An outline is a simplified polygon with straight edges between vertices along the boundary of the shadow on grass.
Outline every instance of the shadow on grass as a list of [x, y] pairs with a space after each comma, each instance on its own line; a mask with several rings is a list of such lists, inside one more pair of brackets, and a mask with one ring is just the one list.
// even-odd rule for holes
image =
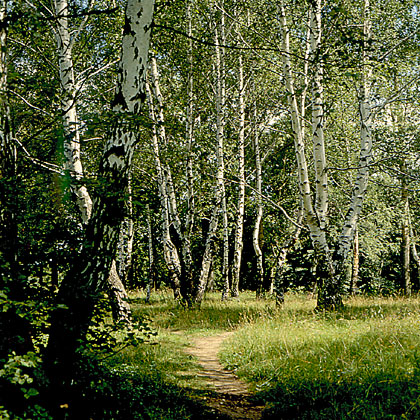
[[344, 382], [340, 383], [316, 382], [279, 383], [269, 390], [258, 393], [258, 397], [262, 399], [268, 403], [268, 407], [264, 413], [263, 419], [300, 419], [305, 420], [330, 419], [420, 419], [420, 387], [419, 378], [396, 381], [394, 377], [381, 376], [371, 377], [370, 383], [358, 383]]

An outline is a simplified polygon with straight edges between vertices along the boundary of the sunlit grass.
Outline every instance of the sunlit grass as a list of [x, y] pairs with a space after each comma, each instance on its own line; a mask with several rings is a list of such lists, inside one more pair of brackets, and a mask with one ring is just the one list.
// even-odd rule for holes
[[297, 309], [295, 297], [290, 297], [283, 312], [272, 318], [263, 317], [242, 326], [222, 351], [222, 360], [225, 365], [250, 382], [265, 400], [272, 403], [271, 415], [275, 418], [287, 415], [302, 418], [394, 418], [413, 418], [419, 414], [420, 380], [420, 302], [418, 298], [405, 299], [399, 298], [357, 298], [347, 301], [345, 311], [331, 314], [319, 314], [312, 311], [313, 302], [308, 301], [306, 306], [300, 301]]

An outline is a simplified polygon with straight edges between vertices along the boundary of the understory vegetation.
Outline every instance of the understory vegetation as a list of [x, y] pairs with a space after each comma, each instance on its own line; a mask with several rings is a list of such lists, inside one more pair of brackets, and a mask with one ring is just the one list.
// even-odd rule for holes
[[[131, 377], [147, 383], [145, 390], [156, 398], [164, 396], [169, 411], [163, 412], [161, 408], [149, 409], [145, 418], [195, 418], [198, 412], [197, 399], [206, 395], [206, 386], [196, 374], [198, 367], [193, 358], [183, 351], [193, 337], [211, 335], [228, 330], [236, 331], [223, 348], [220, 359], [225, 366], [250, 383], [258, 401], [267, 405], [263, 418], [268, 419], [353, 419], [420, 418], [420, 366], [419, 343], [420, 300], [417, 296], [409, 299], [397, 297], [355, 297], [347, 300], [344, 311], [332, 313], [315, 313], [316, 301], [306, 294], [287, 294], [284, 308], [277, 309], [273, 300], [255, 300], [252, 293], [244, 293], [239, 300], [221, 302], [217, 294], [209, 294], [200, 310], [187, 310], [178, 304], [167, 294], [163, 292], [153, 296], [151, 304], [145, 305], [142, 293], [132, 295], [135, 317], [150, 316], [159, 335], [153, 341], [134, 348], [128, 348], [106, 361], [107, 368], [115, 371], [124, 378]], [[129, 395], [140, 397], [131, 389]]]

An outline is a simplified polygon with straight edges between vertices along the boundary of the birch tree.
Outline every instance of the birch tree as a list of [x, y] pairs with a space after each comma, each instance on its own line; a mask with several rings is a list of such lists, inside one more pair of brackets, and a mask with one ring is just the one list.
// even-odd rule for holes
[[[64, 156], [64, 169], [70, 180], [70, 186], [81, 215], [83, 225], [87, 224], [91, 216], [92, 210], [92, 201], [89, 193], [83, 181], [84, 178], [80, 146], [81, 142], [77, 108], [78, 102], [77, 93], [78, 89], [75, 79], [75, 74], [73, 60], [73, 48], [76, 37], [71, 38], [68, 19], [69, 11], [68, 0], [55, 0], [55, 11], [57, 18], [57, 24], [55, 33], [59, 66], [59, 75], [62, 93], [61, 106], [64, 136], [63, 146]], [[130, 322], [131, 311], [127, 301], [128, 297], [124, 286], [120, 278], [122, 272], [118, 273], [115, 260], [111, 265], [108, 282], [114, 317], [118, 321]], [[124, 235], [127, 226], [128, 240], [124, 255], [131, 255], [132, 232], [129, 219], [125, 218], [122, 223], [122, 231]], [[79, 33], [87, 22], [85, 18], [75, 32]], [[122, 249], [125, 236], [120, 234], [120, 250]], [[120, 251], [120, 268], [124, 257]]]
[[99, 291], [104, 288], [115, 254], [123, 212], [122, 205], [127, 185], [130, 168], [138, 131], [138, 115], [145, 98], [145, 81], [154, 5], [154, 0], [131, 0], [127, 2], [122, 44], [122, 53], [118, 72], [116, 93], [112, 106], [115, 117], [113, 125], [106, 143], [99, 170], [99, 188], [93, 201], [92, 214], [87, 226], [86, 242], [71, 270], [61, 284], [57, 299], [59, 305], [52, 315], [47, 355], [47, 368], [51, 377], [59, 386], [63, 383], [67, 384], [71, 377], [79, 343], [85, 336]]

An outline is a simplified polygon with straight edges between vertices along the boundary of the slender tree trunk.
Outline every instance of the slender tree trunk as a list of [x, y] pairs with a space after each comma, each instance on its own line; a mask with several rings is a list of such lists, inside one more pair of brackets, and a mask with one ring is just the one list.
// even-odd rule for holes
[[254, 107], [254, 137], [253, 135], [255, 154], [256, 176], [257, 212], [255, 224], [253, 232], [253, 245], [257, 260], [257, 290], [256, 294], [257, 298], [262, 298], [264, 286], [264, 276], [263, 255], [260, 242], [262, 225], [263, 212], [262, 193], [262, 173], [261, 156], [259, 140], [259, 135], [257, 121], [257, 107], [255, 102]]
[[403, 291], [404, 295], [409, 296], [411, 295], [410, 255], [410, 226], [409, 203], [409, 197], [407, 185], [406, 174], [407, 168], [404, 161], [401, 166], [402, 178], [402, 202], [403, 206], [402, 229], [402, 243], [403, 275]]
[[[173, 291], [175, 299], [179, 299], [181, 286], [180, 280], [181, 276], [181, 264], [178, 251], [171, 238], [170, 225], [171, 225], [167, 181], [161, 161], [160, 156], [160, 149], [156, 125], [154, 123], [152, 138], [153, 150], [157, 174], [159, 194], [161, 206], [162, 217], [163, 251], [166, 264], [170, 273]], [[146, 86], [150, 117], [153, 121], [157, 121], [154, 107], [152, 94], [148, 83]], [[160, 137], [164, 134], [160, 131]]]
[[355, 293], [359, 279], [359, 235], [357, 225], [356, 225], [355, 229], [353, 249], [353, 257], [351, 274], [350, 285], [350, 289], [349, 291], [351, 296], [355, 295]]
[[[317, 257], [318, 277], [319, 282], [318, 307], [324, 309], [331, 309], [342, 305], [341, 294], [338, 285], [334, 279], [334, 269], [330, 249], [326, 238], [326, 234], [325, 230], [321, 228], [321, 220], [315, 211], [312, 203], [313, 199], [311, 191], [309, 174], [305, 151], [305, 147], [301, 117], [299, 110], [294, 84], [294, 79], [292, 71], [292, 66], [290, 58], [290, 47], [289, 32], [284, 5], [282, 2], [280, 8], [280, 19], [282, 34], [282, 48], [284, 52], [282, 56], [283, 68], [288, 96], [289, 107], [292, 119], [292, 126], [298, 169], [299, 188], [304, 210], [305, 220], [310, 232], [311, 240]], [[311, 13], [318, 13], [320, 0], [317, 0], [315, 10]], [[312, 24], [320, 22], [320, 18], [315, 18], [310, 20]], [[315, 32], [320, 30], [320, 28], [316, 28]], [[321, 203], [321, 199], [315, 202]], [[314, 29], [311, 32], [313, 37]], [[318, 187], [321, 189], [322, 185]]]
[[361, 145], [359, 159], [358, 169], [349, 208], [344, 222], [339, 241], [339, 245], [335, 263], [337, 273], [343, 272], [344, 263], [353, 245], [355, 231], [358, 219], [359, 219], [367, 189], [369, 178], [369, 167], [372, 160], [372, 113], [370, 99], [370, 86], [372, 82], [372, 70], [368, 60], [367, 51], [372, 36], [371, 31], [370, 8], [369, 0], [365, 0], [364, 5], [364, 40], [365, 44], [362, 61], [362, 69], [359, 104], [360, 118], [360, 129]]
[[[58, 306], [53, 311], [48, 345], [46, 351], [45, 365], [52, 384], [52, 391], [57, 392], [61, 385], [70, 386], [75, 364], [78, 359], [78, 349], [83, 341], [90, 323], [92, 312], [100, 290], [104, 288], [114, 259], [123, 213], [120, 203], [124, 198], [139, 128], [136, 116], [142, 105], [145, 95], [144, 79], [146, 71], [154, 5], [154, 0], [129, 0], [126, 9], [126, 16], [123, 35], [123, 45], [118, 76], [116, 93], [112, 106], [115, 116], [113, 127], [110, 132], [100, 164], [99, 173], [100, 185], [105, 186], [98, 193], [93, 202], [92, 215], [87, 225], [86, 242], [72, 268], [62, 281], [56, 302]], [[57, 400], [58, 406], [62, 401], [58, 395]]]
[[127, 215], [122, 222], [121, 227], [118, 246], [118, 277], [126, 284], [128, 280], [132, 266], [132, 257], [134, 233], [133, 209], [131, 179], [131, 173], [128, 180], [126, 208], [126, 213]]
[[154, 286], [154, 263], [153, 240], [153, 231], [152, 226], [151, 213], [149, 203], [146, 206], [146, 216], [148, 236], [148, 248], [149, 264], [149, 268], [148, 272], [149, 274], [147, 286], [146, 298], [146, 302], [149, 303], [151, 295], [151, 291]]
[[76, 202], [79, 208], [83, 223], [86, 224], [91, 215], [92, 209], [92, 201], [86, 188], [81, 182], [83, 178], [83, 171], [80, 153], [80, 135], [78, 118], [77, 113], [77, 105], [76, 88], [72, 52], [73, 45], [68, 24], [68, 17], [69, 13], [68, 0], [55, 0], [55, 10], [57, 17], [56, 39], [59, 65], [59, 73], [62, 92], [61, 107], [63, 117], [64, 145], [63, 143], [65, 169], [70, 179], [70, 187], [76, 198]]
[[234, 254], [232, 272], [232, 297], [239, 297], [239, 287], [241, 266], [243, 246], [244, 213], [245, 209], [245, 88], [243, 70], [243, 63], [242, 54], [239, 57], [239, 125], [238, 152], [238, 178], [239, 182], [238, 207], [236, 222], [234, 249]]
[[[222, 256], [222, 279], [223, 285], [222, 300], [227, 299], [230, 290], [229, 277], [229, 242], [228, 219], [227, 205], [224, 175], [225, 171], [224, 156], [224, 148], [226, 101], [225, 72], [225, 49], [220, 45], [226, 45], [225, 26], [225, 22], [224, 11], [221, 12], [220, 22], [216, 24], [215, 31], [215, 42], [216, 46], [215, 51], [216, 87], [216, 129], [217, 151], [217, 160], [218, 164], [217, 179], [216, 205], [220, 210], [222, 218], [223, 239]], [[217, 229], [217, 224], [213, 224], [214, 228]], [[218, 217], [215, 211], [213, 216]]]

